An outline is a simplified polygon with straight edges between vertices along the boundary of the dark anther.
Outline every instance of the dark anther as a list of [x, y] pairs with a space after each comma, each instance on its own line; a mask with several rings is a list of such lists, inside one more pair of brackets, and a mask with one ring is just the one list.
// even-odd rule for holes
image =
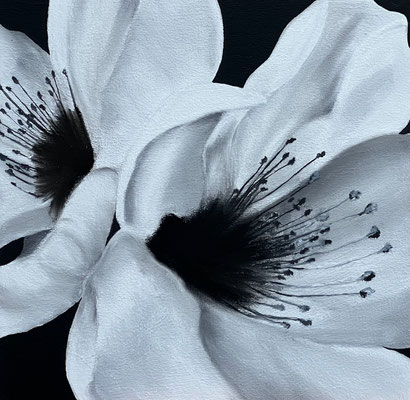
[[349, 193], [349, 199], [351, 200], [355, 200], [360, 198], [361, 192], [356, 190], [354, 190]]
[[375, 239], [380, 237], [381, 233], [377, 226], [373, 226], [371, 229], [371, 230], [367, 236], [369, 238], [373, 238]]
[[371, 214], [377, 211], [378, 209], [378, 207], [376, 203], [369, 203], [361, 213], [359, 213], [360, 216], [366, 214]]
[[372, 271], [366, 271], [361, 277], [362, 280], [365, 281], [370, 281], [375, 278], [376, 274]]
[[389, 253], [390, 251], [393, 247], [390, 243], [386, 243], [380, 251], [380, 252], [385, 253]]
[[369, 296], [369, 295], [374, 293], [374, 290], [371, 288], [366, 288], [362, 290], [359, 293], [362, 298], [365, 298]]

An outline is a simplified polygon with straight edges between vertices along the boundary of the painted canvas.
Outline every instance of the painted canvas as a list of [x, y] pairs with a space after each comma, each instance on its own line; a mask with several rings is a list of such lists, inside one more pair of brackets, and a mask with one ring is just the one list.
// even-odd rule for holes
[[135, 400], [410, 400], [410, 232], [410, 59], [408, 21], [410, 6], [407, 0], [21, 0], [3, 1], [0, 9], [0, 400], [30, 399]]

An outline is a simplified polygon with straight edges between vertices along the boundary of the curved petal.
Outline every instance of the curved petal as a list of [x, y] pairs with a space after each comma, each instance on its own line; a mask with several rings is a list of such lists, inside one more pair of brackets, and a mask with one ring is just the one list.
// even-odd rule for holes
[[[320, 171], [320, 179], [296, 195], [306, 199], [305, 208], [291, 213], [291, 221], [303, 215], [305, 209], [313, 210], [309, 216], [298, 220], [283, 231], [283, 235], [291, 230], [299, 237], [310, 232], [305, 239], [318, 235], [320, 239], [332, 240], [328, 245], [320, 246], [321, 241], [305, 242], [295, 252], [295, 258], [302, 258], [297, 265], [286, 264], [291, 267], [302, 267], [302, 270], [293, 270], [294, 274], [286, 279], [285, 284], [290, 285], [282, 288], [281, 293], [291, 296], [296, 303], [309, 305], [310, 311], [297, 313], [296, 307], [289, 307], [282, 313], [289, 317], [297, 317], [312, 320], [312, 327], [294, 323], [289, 330], [295, 335], [300, 335], [319, 342], [402, 348], [410, 346], [410, 312], [408, 306], [410, 299], [410, 271], [409, 267], [410, 245], [408, 234], [410, 223], [409, 199], [410, 177], [408, 173], [410, 166], [410, 137], [397, 135], [383, 137], [369, 141], [348, 150]], [[349, 201], [349, 195], [354, 189], [361, 192], [360, 198]], [[328, 220], [321, 222], [314, 217], [327, 211]], [[372, 213], [364, 212], [370, 203], [378, 206]], [[360, 291], [371, 288], [368, 297], [362, 298]], [[302, 256], [297, 252], [303, 248], [311, 249]], [[320, 236], [319, 230], [325, 227], [331, 229]], [[314, 257], [313, 262], [307, 264], [302, 262]], [[384, 248], [387, 243], [391, 245], [391, 249]], [[375, 234], [368, 236], [372, 230]]]
[[68, 379], [78, 399], [122, 398], [156, 399], [164, 398], [171, 400], [195, 399], [218, 400], [239, 398], [224, 381], [210, 361], [201, 344], [198, 329], [200, 311], [197, 303], [170, 271], [161, 266], [154, 260], [143, 242], [121, 229], [110, 242], [93, 276], [87, 286], [70, 333], [67, 355], [67, 365]]
[[[326, 157], [316, 161], [318, 167], [348, 147], [380, 135], [400, 132], [407, 123], [410, 113], [410, 52], [407, 42], [407, 21], [403, 15], [386, 11], [369, 0], [350, 1], [346, 0], [318, 1], [287, 30], [272, 57], [251, 79], [250, 88], [269, 87], [268, 78], [272, 79], [272, 92], [267, 103], [256, 108], [248, 113], [235, 131], [230, 150], [232, 159], [236, 160], [235, 185], [240, 187], [258, 167], [260, 161], [264, 156], [271, 157], [287, 139], [293, 137], [298, 140], [289, 147], [289, 152], [296, 157], [295, 171], [323, 151], [327, 153]], [[283, 77], [288, 61], [279, 59], [289, 44], [305, 42], [306, 32], [314, 32], [308, 53], [302, 52], [301, 57], [303, 63], [296, 63], [299, 69], [289, 68], [289, 80]], [[287, 190], [311, 174], [311, 169], [306, 169], [282, 189]]]
[[296, 399], [311, 400], [342, 400], [346, 399], [365, 400], [371, 399], [380, 400], [400, 400], [408, 397], [410, 381], [410, 361], [405, 357], [393, 351], [380, 348], [367, 348], [317, 344], [306, 340], [295, 339], [283, 329], [272, 330], [269, 326], [262, 325], [256, 330], [253, 322], [242, 316], [215, 309], [203, 311], [201, 318], [201, 330], [204, 344], [212, 359], [226, 378], [246, 400], [292, 400]]
[[35, 251], [43, 240], [44, 239], [46, 238], [50, 231], [51, 230], [43, 230], [45, 231], [41, 231], [29, 236], [26, 236], [24, 239], [23, 248], [21, 253], [20, 256], [27, 256]]
[[0, 336], [25, 331], [51, 320], [74, 304], [80, 298], [84, 279], [101, 254], [109, 232], [115, 209], [115, 199], [117, 180], [117, 175], [109, 170], [94, 170], [87, 175], [71, 196], [54, 228], [40, 244], [37, 250], [10, 263], [0, 268]]
[[29, 236], [52, 227], [54, 223], [49, 213], [49, 202], [45, 202], [26, 193], [11, 184], [13, 179], [3, 171], [0, 171], [0, 185], [1, 189], [0, 196], [0, 248], [19, 238]]
[[93, 0], [89, 1], [75, 0], [51, 0], [49, 7], [48, 30], [50, 54], [54, 68], [59, 72], [67, 69], [81, 110], [85, 117], [87, 125], [93, 134], [101, 110], [102, 93], [110, 78], [120, 55], [123, 50], [129, 28], [133, 20], [139, 4], [139, 0]]
[[156, 230], [162, 217], [170, 212], [183, 215], [199, 206], [203, 195], [204, 181], [202, 159], [202, 152], [208, 136], [219, 120], [220, 115], [214, 115], [190, 124], [167, 131], [152, 141], [143, 151], [135, 164], [135, 168], [123, 197], [119, 199], [118, 212], [118, 220], [121, 226], [129, 224], [135, 227], [142, 238], [146, 238]]
[[[0, 83], [5, 86], [10, 84], [14, 89], [12, 78], [14, 75], [24, 85], [25, 89], [35, 95], [37, 91], [43, 89], [45, 77], [51, 72], [51, 65], [50, 56], [29, 38], [24, 34], [20, 32], [10, 31], [0, 25], [0, 49], [2, 56], [2, 60], [0, 68]], [[2, 94], [1, 103], [7, 101]]]
[[[258, 93], [223, 84], [209, 83], [205, 84], [193, 85], [171, 94], [157, 109], [143, 127], [139, 126], [138, 113], [133, 112], [135, 104], [131, 103], [119, 113], [108, 114], [116, 110], [107, 111], [107, 117], [112, 116], [111, 121], [117, 121], [116, 136], [108, 135], [101, 138], [101, 153], [96, 161], [97, 165], [119, 166], [124, 159], [121, 155], [128, 152], [129, 156], [126, 165], [133, 165], [137, 156], [148, 143], [158, 135], [169, 129], [192, 122], [208, 115], [238, 109], [248, 108], [263, 103], [266, 99]], [[126, 173], [130, 174], [132, 172], [125, 166]], [[108, 126], [102, 127], [109, 132]], [[124, 172], [120, 180], [124, 180]]]
[[[176, 0], [172, 2], [164, 0], [158, 0], [154, 3], [148, 0], [141, 0], [136, 17], [127, 40], [125, 50], [120, 57], [110, 83], [104, 93], [104, 104], [101, 123], [103, 128], [101, 141], [117, 145], [118, 140], [112, 132], [134, 132], [134, 142], [141, 139], [139, 131], [149, 118], [167, 99], [174, 92], [193, 85], [211, 83], [218, 68], [222, 54], [223, 38], [222, 21], [217, 0]], [[122, 115], [133, 118], [130, 122], [125, 118], [118, 119]]]
[[[245, 90], [224, 85], [210, 84], [195, 86], [175, 94], [164, 105], [141, 132], [141, 137], [128, 153], [128, 157], [121, 170], [117, 211], [117, 218], [120, 224], [125, 222], [136, 225], [144, 235], [153, 231], [164, 212], [173, 210], [182, 212], [195, 207], [203, 191], [202, 154], [206, 140], [219, 120], [221, 113], [226, 110], [247, 108], [265, 101], [261, 97]], [[154, 137], [156, 138], [145, 148], [140, 157], [141, 145]], [[102, 155], [100, 160], [102, 164], [107, 162], [107, 158]], [[106, 145], [107, 150], [115, 148]]]
[[[24, 34], [20, 32], [9, 31], [0, 25], [0, 51], [1, 55], [0, 76], [0, 135], [1, 153], [10, 152], [14, 149], [25, 153], [29, 153], [28, 147], [32, 147], [32, 141], [28, 136], [28, 114], [43, 117], [38, 110], [38, 106], [41, 102], [37, 96], [38, 91], [45, 95], [48, 88], [44, 79], [50, 74], [52, 68], [49, 55]], [[50, 114], [56, 110], [55, 102], [51, 101], [48, 105]], [[37, 111], [32, 110], [35, 106]]]
[[296, 17], [287, 25], [279, 39], [270, 57], [255, 71], [251, 75], [246, 82], [246, 87], [259, 91], [267, 95], [271, 94], [281, 86], [290, 81], [299, 71], [315, 50], [315, 46], [322, 40], [324, 40], [325, 30], [329, 9], [329, 0], [317, 0], [303, 12]]

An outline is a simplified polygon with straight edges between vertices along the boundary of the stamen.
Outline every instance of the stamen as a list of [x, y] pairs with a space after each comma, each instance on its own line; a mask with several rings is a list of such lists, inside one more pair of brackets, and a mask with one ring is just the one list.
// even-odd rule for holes
[[[311, 311], [310, 299], [349, 297], [364, 299], [375, 292], [373, 288], [363, 286], [377, 278], [374, 270], [357, 271], [352, 277], [350, 272], [342, 278], [336, 279], [331, 271], [357, 262], [360, 267], [365, 259], [389, 253], [393, 247], [388, 243], [376, 251], [372, 250], [360, 256], [343, 259], [337, 263], [329, 263], [329, 258], [335, 256], [340, 260], [340, 250], [348, 250], [342, 254], [350, 254], [360, 245], [364, 247], [381, 236], [381, 231], [376, 225], [370, 226], [367, 234], [357, 237], [350, 233], [335, 238], [330, 235], [345, 226], [347, 221], [354, 220], [375, 213], [378, 208], [377, 204], [358, 205], [359, 211], [347, 213], [343, 211], [348, 203], [360, 201], [362, 193], [358, 190], [350, 190], [346, 197], [317, 211], [309, 202], [309, 197], [303, 194], [307, 187], [316, 183], [320, 178], [320, 173], [316, 171], [297, 187], [291, 187], [288, 194], [270, 203], [261, 210], [256, 207], [263, 200], [267, 202], [280, 189], [284, 188], [297, 176], [326, 154], [323, 150], [303, 165], [295, 168], [296, 160], [288, 147], [296, 139], [290, 139], [283, 144], [273, 157], [263, 157], [256, 169], [240, 188], [221, 198], [214, 199], [204, 204], [191, 215], [182, 218], [172, 214], [164, 216], [156, 232], [147, 239], [147, 246], [158, 260], [181, 276], [189, 287], [236, 311], [249, 317], [262, 319], [289, 329], [294, 322], [307, 326], [312, 325], [312, 319], [305, 319], [287, 315], [288, 310], [306, 313]], [[270, 181], [280, 171], [289, 171], [289, 176], [270, 189]], [[316, 281], [314, 271], [322, 270], [320, 282]]]
[[0, 85], [0, 93], [4, 98], [4, 106], [0, 108], [0, 113], [5, 116], [0, 122], [0, 136], [18, 147], [12, 150], [16, 156], [22, 157], [27, 161], [23, 162], [18, 159], [12, 159], [2, 154], [0, 158], [7, 166], [6, 173], [20, 183], [9, 182], [14, 186], [24, 192], [43, 199], [44, 201], [51, 200], [51, 209], [54, 214], [58, 214], [73, 189], [78, 183], [92, 168], [94, 161], [94, 155], [89, 136], [80, 111], [74, 98], [74, 91], [69, 81], [67, 72], [63, 70], [71, 95], [72, 105], [65, 106], [55, 71], [51, 71], [51, 78], [44, 77], [48, 96], [38, 91], [32, 96], [16, 76], [11, 77], [14, 87]]

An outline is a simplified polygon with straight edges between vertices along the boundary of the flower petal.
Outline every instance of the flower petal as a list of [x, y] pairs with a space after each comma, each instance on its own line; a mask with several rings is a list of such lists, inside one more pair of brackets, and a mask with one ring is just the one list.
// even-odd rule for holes
[[28, 194], [11, 185], [10, 177], [0, 170], [0, 185], [1, 189], [0, 198], [0, 248], [19, 238], [32, 235], [38, 232], [51, 228], [54, 224], [52, 219], [49, 214], [49, 202], [44, 203], [43, 201]]
[[125, 40], [139, 4], [139, 0], [92, 0], [88, 1], [76, 0], [51, 0], [49, 7], [48, 30], [50, 54], [54, 68], [60, 73], [64, 68], [68, 71], [77, 100], [85, 117], [87, 125], [92, 131], [97, 128], [96, 124], [101, 110], [102, 93], [110, 78], [120, 55], [124, 48]]
[[[18, 156], [11, 151], [5, 142], [2, 150], [1, 157], [6, 161], [0, 161], [0, 185], [1, 189], [0, 196], [0, 248], [17, 239], [28, 236], [52, 228], [54, 222], [49, 213], [50, 205], [49, 201], [44, 201], [26, 192], [33, 189], [22, 183], [17, 179], [6, 173], [7, 165], [5, 165], [10, 162], [6, 159], [6, 156], [18, 161]], [[19, 160], [24, 162], [26, 160]]]
[[408, 398], [410, 383], [410, 361], [405, 357], [393, 351], [380, 348], [367, 348], [317, 344], [306, 340], [294, 339], [288, 330], [279, 329], [272, 331], [271, 327], [261, 324], [258, 329], [253, 322], [246, 317], [213, 308], [205, 310], [201, 317], [201, 330], [204, 344], [212, 360], [219, 368], [226, 378], [246, 400], [292, 400], [296, 399], [311, 400], [334, 400], [355, 399], [359, 400], [378, 399], [398, 400]]
[[146, 400], [164, 398], [171, 400], [196, 399], [217, 400], [238, 398], [221, 377], [210, 361], [201, 344], [198, 331], [200, 310], [196, 301], [170, 271], [156, 263], [143, 242], [121, 229], [110, 242], [93, 276], [87, 286], [70, 333], [67, 356], [67, 368], [69, 381], [78, 399], [120, 398], [125, 399], [138, 398]]
[[[14, 149], [22, 151], [26, 150], [21, 145], [28, 140], [26, 134], [22, 135], [18, 130], [27, 129], [26, 118], [28, 113], [39, 114], [31, 108], [34, 103], [37, 107], [40, 102], [37, 96], [39, 90], [44, 96], [49, 88], [45, 82], [45, 78], [50, 75], [52, 69], [49, 55], [23, 33], [10, 31], [0, 25], [0, 51], [1, 55], [0, 76], [0, 136], [1, 152]], [[51, 101], [48, 105], [51, 114], [56, 110], [55, 102]], [[64, 96], [64, 90], [60, 93]]]
[[[286, 279], [285, 283], [296, 286], [284, 288], [282, 293], [301, 296], [322, 295], [326, 297], [293, 297], [294, 302], [309, 305], [310, 311], [297, 313], [290, 307], [283, 314], [287, 316], [311, 319], [313, 325], [308, 327], [295, 323], [290, 329], [294, 335], [300, 335], [319, 342], [400, 348], [410, 347], [410, 313], [408, 305], [410, 301], [410, 271], [408, 267], [410, 248], [408, 233], [410, 222], [409, 200], [410, 177], [408, 173], [410, 166], [410, 137], [397, 135], [378, 138], [349, 149], [320, 171], [320, 179], [297, 195], [306, 198], [305, 208], [313, 211], [305, 220], [312, 219], [303, 230], [301, 226], [292, 228], [297, 235], [326, 226], [331, 230], [321, 237], [333, 241], [329, 246], [310, 249], [303, 260], [314, 257], [315, 261], [305, 265], [302, 260], [296, 265], [305, 269], [295, 270], [294, 275]], [[311, 224], [317, 215], [330, 208], [326, 222]], [[362, 192], [359, 199], [349, 201], [349, 195], [354, 189]], [[377, 204], [377, 211], [362, 214], [368, 204]], [[360, 291], [369, 288], [375, 290], [367, 297], [361, 298]], [[291, 213], [294, 220], [303, 214], [302, 210]], [[387, 242], [393, 247], [387, 252], [381, 252]], [[367, 236], [375, 228], [380, 231], [375, 235]], [[334, 296], [341, 293], [353, 293], [350, 295]], [[307, 242], [306, 247], [317, 244]]]
[[[272, 92], [267, 103], [256, 108], [248, 113], [235, 131], [230, 155], [236, 161], [235, 186], [240, 187], [256, 169], [264, 156], [271, 157], [290, 136], [298, 139], [288, 150], [296, 157], [295, 171], [324, 150], [327, 157], [317, 161], [315, 165], [322, 164], [338, 154], [348, 147], [377, 136], [400, 132], [408, 122], [410, 111], [410, 52], [407, 42], [407, 21], [403, 15], [386, 11], [369, 0], [350, 1], [346, 0], [317, 1], [306, 15], [301, 16], [287, 30], [267, 64], [251, 78], [249, 87], [254, 89], [258, 87], [271, 88]], [[302, 62], [297, 62], [298, 70], [287, 66], [294, 58], [279, 60], [290, 44], [306, 42], [307, 31], [314, 35], [308, 45], [309, 53], [297, 46]], [[306, 178], [311, 172], [306, 168], [284, 190]], [[289, 68], [289, 80], [283, 75]], [[272, 86], [267, 83], [270, 75], [272, 80]], [[293, 49], [288, 53], [294, 55]]]
[[[49, 55], [24, 34], [20, 32], [10, 31], [0, 25], [0, 49], [2, 56], [2, 61], [0, 67], [0, 81], [1, 85], [13, 85], [12, 77], [16, 76], [19, 80], [30, 93], [36, 94], [38, 90], [43, 88], [45, 76], [49, 74], [51, 69], [51, 64]], [[1, 103], [7, 101], [5, 98]]]
[[[202, 153], [206, 141], [225, 110], [248, 108], [265, 100], [260, 96], [248, 91], [224, 85], [209, 84], [198, 85], [177, 93], [169, 99], [141, 132], [141, 139], [135, 143], [121, 171], [119, 187], [119, 196], [117, 210], [117, 217], [120, 224], [124, 222], [137, 226], [143, 236], [152, 232], [165, 212], [184, 212], [197, 206], [203, 191]], [[140, 157], [141, 145], [156, 137], [144, 150]], [[104, 156], [101, 161], [106, 162]]]
[[12, 106], [12, 100], [16, 100], [12, 93], [7, 90], [7, 86], [26, 103], [30, 105], [32, 100], [28, 99], [19, 86], [14, 83], [12, 77], [16, 77], [20, 83], [29, 94], [36, 96], [37, 90], [43, 92], [45, 84], [44, 80], [46, 76], [50, 74], [51, 68], [50, 58], [48, 54], [22, 33], [10, 31], [0, 25], [0, 52], [2, 56], [0, 67], [0, 83], [5, 92], [0, 92], [0, 106], [7, 115], [1, 114], [0, 129], [1, 137], [0, 144], [1, 148], [0, 165], [0, 248], [12, 241], [50, 228], [54, 225], [48, 213], [49, 203], [36, 198], [11, 185], [11, 182], [20, 183], [5, 172], [9, 161], [6, 157], [19, 161], [17, 155], [11, 150], [24, 151], [20, 144], [15, 142], [16, 137], [7, 132], [7, 127], [14, 129], [21, 128], [12, 112], [8, 112], [6, 102]]
[[169, 130], [156, 138], [142, 152], [135, 165], [135, 169], [124, 196], [119, 201], [119, 225], [130, 224], [136, 228], [142, 238], [146, 238], [156, 230], [162, 217], [167, 214], [172, 213], [184, 215], [198, 207], [202, 198], [204, 184], [202, 160], [202, 152], [208, 136], [219, 120], [220, 115], [213, 115], [193, 123]]
[[110, 230], [114, 209], [117, 180], [117, 175], [109, 170], [93, 170], [73, 192], [54, 228], [39, 245], [36, 251], [18, 258], [14, 261], [0, 268], [0, 336], [25, 331], [51, 320], [74, 304], [81, 296], [82, 284], [90, 269], [100, 257]]
[[[175, 0], [171, 2], [164, 0], [158, 0], [154, 3], [148, 0], [141, 0], [136, 17], [127, 40], [126, 47], [118, 62], [111, 81], [104, 94], [105, 102], [102, 115], [102, 147], [118, 145], [118, 134], [129, 134], [134, 142], [146, 139], [139, 131], [146, 122], [168, 98], [173, 93], [193, 85], [211, 83], [219, 66], [222, 54], [223, 37], [222, 22], [217, 0]], [[195, 97], [190, 105], [194, 105]]]

